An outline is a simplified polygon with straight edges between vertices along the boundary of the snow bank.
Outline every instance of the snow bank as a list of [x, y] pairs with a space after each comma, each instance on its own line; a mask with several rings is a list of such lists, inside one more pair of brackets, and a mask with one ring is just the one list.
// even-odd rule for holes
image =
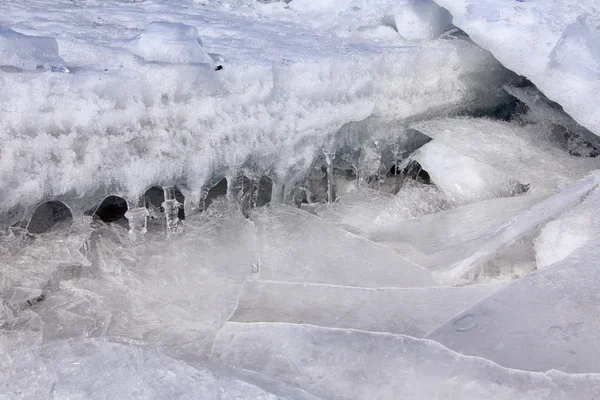
[[47, 70], [65, 72], [69, 72], [59, 55], [59, 50], [57, 40], [51, 37], [39, 36], [30, 36], [19, 33], [5, 26], [0, 25], [0, 67], [11, 67], [24, 70], [35, 70], [39, 68], [43, 68]]
[[153, 21], [148, 26], [146, 30], [128, 43], [125, 47], [134, 54], [143, 58], [144, 60], [152, 62], [161, 62], [177, 64], [212, 64], [213, 60], [204, 52], [198, 30], [193, 26], [177, 23], [172, 23], [164, 21]]
[[600, 9], [596, 0], [567, 1], [461, 0], [435, 0], [437, 4], [449, 10], [453, 16], [453, 23], [468, 33], [476, 43], [491, 51], [498, 60], [511, 70], [530, 79], [544, 94], [564, 107], [565, 111], [581, 124], [596, 134], [600, 136], [600, 110], [597, 106], [600, 87]]

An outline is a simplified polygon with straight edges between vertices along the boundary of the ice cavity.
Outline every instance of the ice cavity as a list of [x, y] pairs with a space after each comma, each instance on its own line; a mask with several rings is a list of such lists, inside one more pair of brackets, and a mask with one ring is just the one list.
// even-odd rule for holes
[[576, 2], [505, 1], [501, 2], [494, 0], [434, 0], [441, 6], [449, 10], [453, 16], [453, 23], [467, 33], [478, 44], [491, 51], [498, 60], [509, 69], [530, 79], [546, 95], [563, 106], [566, 112], [578, 122], [596, 134], [600, 135], [600, 110], [597, 106], [597, 95], [600, 91], [600, 80], [598, 76], [600, 69], [600, 32], [597, 27], [600, 23], [598, 5], [596, 0], [584, 0]]
[[155, 21], [148, 24], [146, 31], [142, 33], [127, 43], [125, 47], [131, 52], [149, 62], [159, 62], [177, 64], [211, 64], [214, 60], [204, 51], [198, 31], [196, 27], [180, 23], [175, 23], [163, 21]]
[[5, 26], [0, 25], [0, 67], [9, 68], [14, 68], [24, 70], [36, 70], [40, 68], [47, 70], [63, 72], [69, 72], [59, 55], [59, 50], [57, 40], [51, 37], [41, 36], [29, 36], [15, 31]]

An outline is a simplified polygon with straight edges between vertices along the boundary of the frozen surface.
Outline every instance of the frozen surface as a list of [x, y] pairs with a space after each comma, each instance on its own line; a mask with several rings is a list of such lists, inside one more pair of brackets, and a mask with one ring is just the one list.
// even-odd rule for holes
[[450, 11], [453, 16], [453, 23], [468, 33], [473, 40], [484, 48], [489, 49], [501, 63], [513, 71], [530, 79], [548, 97], [562, 105], [566, 112], [581, 124], [596, 134], [600, 134], [600, 111], [596, 106], [600, 85], [600, 9], [597, 0], [583, 0], [575, 2], [567, 0], [548, 1], [480, 0], [435, 0], [436, 3]]
[[3, 361], [0, 371], [0, 383], [3, 389], [0, 398], [5, 399], [25, 398], [98, 399], [197, 399], [232, 400], [253, 399], [271, 400], [287, 398], [273, 395], [251, 384], [225, 376], [218, 376], [203, 368], [196, 368], [168, 357], [156, 351], [137, 346], [92, 339], [77, 342], [69, 341], [60, 341], [45, 345], [41, 344], [40, 335], [30, 332], [2, 332], [0, 336], [0, 351]]
[[541, 198], [527, 195], [516, 197], [487, 200], [425, 216], [412, 220], [402, 221], [387, 225], [376, 227], [367, 234], [369, 238], [393, 248], [408, 258], [434, 271], [440, 271], [448, 268], [453, 263], [463, 260], [471, 255], [488, 239], [496, 235], [522, 213], [538, 202]]
[[365, 239], [342, 230], [306, 212], [287, 207], [278, 207], [264, 210], [257, 214], [255, 219], [259, 244], [259, 274], [261, 279], [279, 281], [332, 284], [362, 287], [416, 287], [433, 286], [434, 282], [429, 271], [403, 258], [389, 249]]
[[597, 288], [600, 274], [597, 261], [599, 240], [595, 239], [587, 242], [562, 261], [527, 276], [483, 300], [427, 336], [461, 353], [483, 357], [507, 367], [535, 371], [547, 371], [553, 369], [575, 373], [600, 372], [600, 360], [598, 304], [600, 304], [600, 293]]
[[204, 52], [198, 30], [193, 26], [162, 21], [153, 21], [148, 26], [146, 30], [126, 44], [125, 48], [147, 61], [156, 62], [161, 62], [177, 64], [212, 64], [213, 60]]
[[[402, 124], [410, 118], [447, 114], [500, 101], [501, 87], [513, 78], [489, 53], [462, 39], [407, 43], [401, 39], [380, 43], [343, 33], [341, 26], [311, 30], [310, 22], [327, 18], [307, 16], [285, 7], [285, 3], [263, 4], [247, 0], [233, 3], [147, 0], [143, 2], [91, 1], [75, 6], [71, 0], [29, 0], [4, 3], [0, 23], [25, 34], [56, 37], [70, 74], [19, 74], [0, 71], [0, 107], [3, 111], [0, 121], [0, 188], [11, 195], [0, 197], [0, 213], [19, 205], [27, 208], [46, 196], [99, 197], [116, 192], [136, 197], [155, 184], [185, 183], [197, 193], [217, 170], [232, 170], [253, 165], [261, 172], [269, 170], [280, 180], [294, 180], [309, 167], [314, 155], [344, 124], [372, 117], [382, 122]], [[162, 55], [162, 41], [174, 36], [184, 49], [197, 48], [188, 34], [197, 30], [205, 52], [215, 55], [223, 69], [216, 71], [206, 65], [144, 62], [123, 48], [128, 41], [151, 42], [148, 59], [182, 61], [181, 54]], [[353, 12], [350, 4], [343, 20], [366, 24], [362, 18], [381, 22], [392, 2], [370, 5], [365, 3], [362, 11]], [[150, 24], [157, 20], [175, 24], [173, 30]]]
[[347, 328], [377, 332], [383, 332], [421, 337], [444, 323], [482, 298], [500, 289], [504, 285], [476, 285], [468, 287], [413, 288], [407, 289], [372, 289], [325, 285], [279, 283], [274, 282], [248, 281], [244, 284], [237, 308], [229, 321], [240, 322], [284, 322], [338, 328]]
[[[531, 184], [531, 190], [540, 193], [550, 192], [561, 186], [580, 178], [600, 166], [600, 161], [596, 158], [585, 158], [572, 156], [556, 142], [534, 129], [527, 129], [512, 123], [482, 119], [453, 118], [447, 119], [435, 120], [414, 124], [414, 128], [433, 138], [434, 143], [442, 144], [454, 150], [463, 156], [471, 158], [506, 175], [523, 184]], [[473, 186], [478, 180], [471, 180]]]
[[535, 240], [535, 248], [538, 267], [541, 268], [551, 265], [562, 260], [575, 250], [586, 242], [595, 238], [600, 232], [598, 219], [600, 207], [600, 190], [596, 189], [579, 204], [559, 218], [550, 222], [543, 227], [539, 235]]
[[314, 394], [329, 398], [333, 392], [343, 399], [395, 399], [400, 392], [403, 399], [468, 399], [545, 400], [590, 399], [597, 395], [600, 382], [600, 375], [567, 375], [554, 372], [545, 374], [506, 369], [484, 359], [459, 355], [435, 342], [401, 335], [395, 335], [297, 325], [272, 323], [244, 324], [228, 322], [218, 336], [212, 356], [228, 365], [256, 372], [261, 375], [275, 378]]
[[48, 70], [63, 72], [68, 72], [68, 70], [64, 65], [62, 60], [59, 56], [59, 49], [56, 39], [51, 37], [37, 36], [29, 36], [15, 31], [6, 26], [0, 25], [0, 67], [11, 67], [24, 70], [34, 70], [41, 68]]
[[461, 153], [437, 141], [432, 141], [423, 146], [413, 158], [428, 172], [431, 179], [452, 202], [467, 204], [477, 201], [500, 197], [508, 197], [524, 191], [523, 185], [505, 172], [478, 161], [468, 156], [469, 152]]

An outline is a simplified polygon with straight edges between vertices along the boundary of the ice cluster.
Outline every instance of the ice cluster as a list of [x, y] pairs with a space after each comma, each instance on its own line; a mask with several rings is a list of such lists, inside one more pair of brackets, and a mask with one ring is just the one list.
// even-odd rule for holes
[[443, 0], [172, 0], [28, 0], [4, 3], [0, 19], [0, 393], [0, 398], [141, 399], [341, 399], [590, 400], [600, 396], [599, 306], [600, 115], [596, 106], [600, 90], [600, 13], [595, 1]]

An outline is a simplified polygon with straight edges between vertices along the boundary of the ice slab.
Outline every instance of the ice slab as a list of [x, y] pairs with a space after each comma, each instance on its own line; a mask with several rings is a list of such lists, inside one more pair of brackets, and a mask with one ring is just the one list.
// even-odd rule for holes
[[499, 197], [509, 197], [524, 192], [525, 187], [506, 173], [486, 164], [480, 162], [447, 146], [436, 141], [432, 141], [420, 148], [412, 158], [418, 162], [428, 173], [433, 183], [453, 202], [463, 204]]
[[247, 281], [244, 285], [236, 310], [229, 321], [238, 322], [281, 322], [316, 325], [326, 327], [354, 329], [377, 332], [383, 332], [421, 337], [444, 323], [479, 300], [500, 289], [504, 285], [476, 285], [465, 287], [415, 288], [405, 289], [372, 289], [325, 285], [303, 284], [255, 281]]
[[548, 223], [541, 230], [539, 235], [535, 239], [535, 249], [538, 268], [542, 268], [553, 264], [562, 260], [579, 247], [589, 240], [592, 240], [600, 234], [600, 223], [598, 211], [600, 208], [600, 189], [596, 189], [579, 204], [559, 218]]
[[25, 398], [113, 399], [117, 398], [140, 399], [227, 399], [232, 400], [251, 399], [274, 400], [280, 398], [253, 385], [231, 377], [217, 375], [203, 367], [194, 367], [166, 356], [156, 351], [137, 346], [94, 339], [79, 341], [60, 341], [42, 345], [34, 333], [0, 331], [0, 353], [3, 357], [0, 379], [3, 388], [0, 399]]
[[39, 36], [30, 36], [16, 32], [6, 26], [0, 25], [0, 67], [11, 67], [24, 70], [34, 70], [41, 68], [48, 70], [63, 72], [68, 72], [63, 61], [59, 56], [59, 50], [57, 41], [53, 37]]
[[475, 253], [486, 240], [496, 235], [520, 215], [542, 199], [538, 196], [526, 195], [516, 197], [491, 199], [421, 217], [417, 219], [397, 222], [384, 226], [376, 227], [368, 233], [368, 238], [394, 249], [407, 258], [416, 262], [433, 271], [441, 271], [448, 268], [452, 263], [460, 261]]
[[148, 235], [143, 241], [131, 243], [128, 232], [121, 228], [101, 230], [92, 240], [90, 246], [91, 270], [77, 279], [61, 282], [60, 286], [48, 293], [45, 299], [34, 308], [35, 318], [20, 314], [7, 322], [14, 327], [33, 325], [42, 332], [44, 341], [70, 338], [115, 337], [125, 340], [141, 340], [158, 345], [170, 355], [195, 360], [205, 359], [210, 351], [215, 333], [234, 311], [242, 285], [256, 262], [256, 237], [253, 224], [237, 213], [226, 213], [208, 218], [202, 215], [187, 219], [183, 234], [168, 237]]
[[261, 279], [291, 282], [317, 283], [364, 287], [415, 287], [434, 286], [434, 282], [429, 271], [403, 258], [385, 247], [342, 230], [319, 218], [306, 212], [283, 206], [258, 211], [254, 220], [257, 225], [260, 263], [259, 268]]
[[450, 11], [453, 16], [453, 23], [465, 31], [477, 44], [491, 51], [498, 60], [511, 70], [530, 79], [546, 96], [562, 105], [567, 113], [584, 126], [596, 134], [600, 134], [600, 110], [595, 106], [597, 95], [600, 91], [600, 32], [598, 28], [600, 11], [596, 0], [584, 0], [576, 2], [562, 1], [541, 2], [537, 1], [506, 1], [500, 2], [493, 0], [435, 0], [436, 3]]
[[600, 329], [598, 310], [600, 303], [598, 258], [600, 241], [595, 239], [586, 243], [561, 262], [540, 270], [510, 285], [478, 303], [427, 336], [460, 353], [484, 357], [506, 367], [535, 371], [547, 371], [553, 369], [575, 373], [600, 372], [600, 344], [598, 333]]
[[451, 148], [464, 156], [469, 157], [493, 168], [523, 184], [531, 184], [532, 190], [540, 192], [550, 192], [561, 186], [582, 178], [591, 171], [600, 167], [600, 160], [592, 158], [583, 158], [570, 155], [565, 149], [536, 133], [514, 124], [484, 119], [456, 118], [440, 119], [413, 124], [414, 128], [431, 137], [436, 142]]
[[211, 64], [214, 62], [207, 53], [202, 49], [202, 42], [196, 27], [180, 23], [175, 23], [163, 21], [154, 21], [148, 24], [146, 31], [142, 33], [128, 43], [126, 47], [130, 52], [141, 57], [145, 60], [151, 62], [160, 62], [176, 64]]
[[532, 400], [564, 400], [594, 398], [600, 385], [600, 375], [567, 375], [554, 372], [546, 374], [506, 369], [488, 360], [460, 355], [430, 340], [416, 339], [406, 336], [288, 324], [270, 323], [251, 324], [227, 323], [219, 334], [214, 347], [213, 358], [225, 364], [273, 378], [325, 398], [362, 399], [401, 399]]

